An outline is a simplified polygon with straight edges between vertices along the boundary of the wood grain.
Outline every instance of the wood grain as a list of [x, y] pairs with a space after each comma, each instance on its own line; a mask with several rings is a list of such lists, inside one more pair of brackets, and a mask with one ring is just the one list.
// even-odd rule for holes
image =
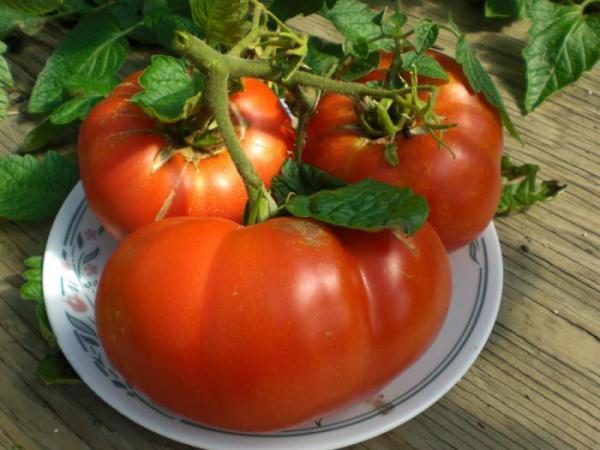
[[[413, 0], [404, 2], [412, 23], [421, 16], [446, 21], [449, 11], [468, 34], [486, 66], [499, 85], [510, 112], [525, 141], [524, 146], [507, 137], [506, 151], [516, 162], [534, 161], [542, 167], [542, 177], [562, 180], [569, 188], [557, 199], [519, 215], [495, 221], [503, 250], [505, 282], [501, 310], [490, 340], [470, 371], [444, 398], [418, 417], [379, 437], [351, 447], [355, 450], [415, 449], [600, 448], [600, 278], [598, 258], [600, 247], [600, 215], [598, 211], [600, 160], [600, 75], [598, 69], [584, 75], [579, 82], [555, 95], [534, 112], [522, 117], [520, 105], [524, 86], [521, 52], [525, 44], [527, 26], [526, 22], [482, 21], [480, 8], [461, 1], [439, 2]], [[190, 449], [139, 427], [110, 408], [83, 385], [47, 387], [34, 374], [37, 363], [48, 350], [38, 334], [33, 305], [18, 298], [23, 258], [42, 253], [50, 223], [24, 224], [0, 220], [0, 449]], [[12, 100], [15, 114], [0, 123], [0, 155], [17, 151], [26, 131], [34, 125], [22, 113], [28, 91], [51, 50], [64, 32], [55, 24], [24, 43], [18, 53], [9, 55], [17, 88]], [[335, 40], [336, 35], [326, 21], [319, 17], [292, 19], [293, 26]], [[148, 51], [137, 53], [124, 70], [141, 67]], [[451, 38], [445, 34], [439, 43], [450, 50]]]

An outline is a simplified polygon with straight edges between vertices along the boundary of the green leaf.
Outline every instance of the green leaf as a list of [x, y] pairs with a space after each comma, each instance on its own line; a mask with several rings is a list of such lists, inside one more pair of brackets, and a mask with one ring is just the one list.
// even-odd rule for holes
[[49, 151], [42, 159], [37, 159], [30, 155], [21, 156], [15, 155], [8, 155], [0, 160], [0, 217], [16, 220], [43, 220], [54, 216], [71, 190], [78, 180], [78, 169], [76, 164], [53, 151]]
[[24, 260], [24, 264], [26, 268], [22, 275], [26, 282], [20, 287], [20, 295], [23, 300], [32, 300], [38, 302], [43, 301], [42, 286], [42, 256], [32, 256]]
[[526, 0], [486, 0], [485, 5], [485, 13], [486, 17], [502, 17], [521, 18], [525, 16]]
[[461, 65], [465, 74], [473, 90], [477, 93], [483, 92], [486, 98], [492, 105], [498, 109], [504, 126], [511, 135], [520, 141], [522, 140], [510, 117], [506, 109], [502, 98], [494, 83], [491, 78], [485, 70], [475, 53], [466, 40], [465, 36], [461, 34], [455, 24], [451, 21], [449, 25], [457, 36], [458, 40], [456, 45], [455, 54], [457, 62]]
[[311, 195], [300, 195], [292, 196], [285, 205], [288, 212], [297, 217], [313, 218], [327, 224], [368, 231], [379, 231], [385, 229], [400, 229], [407, 234], [413, 234], [426, 220], [428, 213], [428, 206], [424, 197], [415, 195], [407, 188], [398, 188], [382, 182], [367, 179], [358, 183], [332, 190], [323, 190]]
[[279, 0], [275, 0], [269, 4], [269, 10], [281, 20], [284, 21], [292, 17], [299, 15], [307, 15], [320, 11], [325, 5], [332, 6], [337, 2], [334, 0], [305, 0], [301, 1]]
[[31, 15], [42, 15], [56, 10], [61, 4], [63, 0], [0, 0], [1, 4], [20, 12]]
[[42, 258], [38, 256], [26, 258], [24, 262], [26, 269], [22, 275], [25, 280], [24, 284], [20, 287], [20, 295], [23, 300], [30, 300], [36, 302], [36, 314], [41, 334], [45, 341], [52, 347], [57, 347], [57, 343], [56, 338], [50, 326], [45, 307], [42, 289]]
[[448, 79], [448, 74], [438, 61], [434, 58], [426, 54], [417, 55], [414, 51], [404, 53], [402, 56], [403, 66], [408, 69], [414, 64], [418, 74], [424, 76], [432, 78], [444, 79], [444, 80]]
[[529, 42], [523, 53], [526, 61], [527, 87], [524, 105], [527, 112], [532, 111], [553, 93], [578, 80], [583, 72], [591, 69], [600, 57], [600, 13], [586, 15], [581, 5], [564, 5], [552, 3], [547, 0], [539, 0], [531, 3], [528, 9], [528, 15], [533, 22], [529, 32]]
[[49, 113], [64, 102], [66, 94], [65, 87], [71, 77], [82, 76], [89, 78], [103, 78], [115, 74], [124, 62], [128, 51], [128, 43], [124, 35], [130, 30], [121, 30], [114, 19], [108, 15], [103, 14], [84, 17], [74, 29], [61, 42], [48, 60], [44, 68], [38, 76], [37, 80], [32, 92], [28, 107], [30, 113]]
[[26, 152], [33, 152], [41, 149], [54, 140], [60, 133], [65, 126], [53, 124], [48, 117], [47, 117], [36, 126], [28, 132], [24, 139], [21, 149]]
[[174, 34], [176, 30], [185, 31], [199, 37], [204, 37], [202, 30], [189, 18], [177, 14], [167, 13], [158, 13], [144, 17], [144, 24], [151, 32], [154, 35], [156, 42], [167, 48], [173, 49]]
[[8, 7], [0, 2], [0, 40], [17, 30], [20, 30], [28, 34], [39, 29], [40, 25], [44, 22], [44, 19], [21, 12]]
[[439, 33], [439, 29], [438, 25], [433, 23], [430, 19], [422, 19], [416, 24], [413, 42], [416, 54], [421, 54], [433, 46], [437, 39]]
[[281, 170], [281, 174], [274, 177], [271, 184], [271, 192], [278, 203], [283, 204], [291, 193], [301, 195], [311, 195], [323, 189], [333, 189], [346, 186], [346, 182], [332, 176], [318, 168], [305, 163], [300, 163], [291, 159], [287, 159], [283, 164]]
[[357, 0], [338, 0], [333, 7], [324, 6], [320, 13], [324, 17], [331, 21], [339, 32], [349, 41], [354, 42], [363, 39], [369, 42], [369, 50], [373, 51], [381, 49], [390, 51], [395, 47], [393, 39], [383, 39], [372, 41], [382, 35], [381, 27], [376, 24], [376, 18], [379, 14], [372, 10], [365, 4]]
[[190, 0], [192, 15], [194, 21], [203, 31], [208, 40], [219, 44], [232, 45], [241, 39], [249, 30], [249, 23], [247, 19], [249, 11], [249, 0]]
[[116, 75], [107, 75], [104, 77], [96, 78], [92, 78], [82, 75], [76, 75], [69, 78], [65, 83], [66, 92], [70, 97], [83, 96], [92, 96], [90, 95], [104, 96], [108, 95], [119, 83], [121, 79]]
[[379, 67], [380, 56], [378, 52], [374, 52], [369, 54], [366, 58], [354, 59], [351, 64], [341, 75], [341, 79], [348, 81], [353, 81], [358, 79], [370, 73]]
[[10, 103], [7, 92], [2, 88], [0, 88], [0, 120], [2, 120], [7, 117], [8, 110]]
[[192, 114], [200, 101], [203, 85], [203, 78], [201, 73], [195, 71], [191, 74], [185, 62], [174, 57], [162, 55], [154, 55], [149, 66], [140, 78], [140, 84], [144, 90], [132, 97], [131, 101], [137, 104], [149, 115], [163, 122], [171, 123], [185, 118]]
[[13, 80], [8, 64], [7, 60], [2, 56], [6, 50], [6, 45], [0, 40], [0, 88], [9, 88], [13, 86]]
[[341, 45], [337, 44], [329, 43], [314, 37], [310, 37], [308, 43], [308, 50], [307, 55], [304, 61], [316, 74], [329, 74], [336, 70], [344, 54]]
[[543, 181], [541, 182], [537, 181], [537, 174], [539, 170], [539, 166], [531, 164], [514, 165], [508, 156], [502, 156], [502, 176], [504, 180], [501, 199], [496, 214], [498, 216], [504, 216], [516, 212], [521, 211], [536, 203], [550, 200], [556, 197], [560, 192], [566, 188], [566, 185], [562, 185], [556, 180]]
[[66, 102], [56, 109], [49, 117], [51, 122], [56, 125], [64, 125], [77, 120], [84, 120], [90, 111], [103, 97], [96, 95], [92, 95], [90, 96], [76, 97]]
[[62, 353], [57, 353], [48, 355], [39, 362], [37, 372], [40, 377], [47, 385], [58, 384], [74, 384], [79, 383], [82, 381], [68, 362]]

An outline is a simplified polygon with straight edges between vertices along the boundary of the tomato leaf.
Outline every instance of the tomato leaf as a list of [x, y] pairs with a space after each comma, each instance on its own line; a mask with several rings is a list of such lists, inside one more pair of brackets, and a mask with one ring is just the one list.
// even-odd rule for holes
[[20, 30], [26, 33], [31, 30], [39, 28], [39, 24], [43, 22], [43, 19], [13, 9], [0, 2], [0, 40], [17, 30]]
[[379, 231], [385, 229], [399, 229], [408, 234], [414, 233], [426, 220], [428, 213], [428, 206], [424, 197], [415, 195], [407, 188], [399, 188], [377, 181], [368, 179], [332, 190], [322, 190], [311, 195], [298, 195], [290, 197], [285, 206], [288, 212], [297, 217], [313, 218], [322, 222], [338, 226], [369, 231]]
[[21, 150], [25, 152], [33, 152], [39, 150], [54, 140], [64, 128], [64, 126], [55, 124], [51, 122], [49, 117], [47, 117], [27, 133], [21, 146]]
[[448, 74], [438, 61], [434, 58], [426, 54], [418, 54], [413, 51], [410, 51], [402, 54], [403, 67], [409, 69], [414, 64], [419, 75], [433, 78], [444, 79], [444, 80], [448, 79]]
[[497, 210], [496, 215], [502, 216], [523, 210], [536, 203], [552, 199], [565, 189], [567, 185], [561, 185], [558, 181], [553, 180], [538, 182], [536, 177], [540, 167], [532, 164], [514, 165], [508, 156], [502, 156], [502, 176], [504, 181], [501, 199]]
[[[376, 24], [379, 13], [372, 10], [365, 4], [357, 0], [338, 0], [333, 7], [325, 5], [319, 14], [331, 21], [337, 30], [350, 42], [356, 42], [362, 39], [369, 43], [369, 50], [373, 51], [381, 49], [391, 51], [395, 46], [393, 39], [376, 39], [382, 35], [382, 27]], [[388, 30], [393, 29], [393, 24], [384, 23], [383, 27]]]
[[77, 120], [84, 120], [90, 111], [103, 97], [95, 95], [76, 97], [66, 102], [56, 109], [49, 117], [51, 122], [56, 125], [64, 125]]
[[91, 78], [83, 75], [76, 75], [69, 78], [65, 83], [65, 88], [68, 95], [73, 97], [80, 96], [86, 96], [90, 95], [105, 96], [109, 94], [118, 84], [120, 82], [120, 78], [114, 74], [110, 74], [103, 77], [95, 77]]
[[278, 0], [273, 0], [269, 6], [269, 10], [281, 20], [284, 21], [292, 17], [299, 15], [307, 15], [320, 11], [325, 5], [332, 7], [336, 2], [336, 0], [308, 0], [300, 1]]
[[337, 68], [344, 53], [341, 45], [331, 43], [327, 43], [320, 39], [314, 37], [310, 37], [308, 43], [308, 50], [307, 55], [304, 61], [316, 74], [330, 74]]
[[600, 13], [586, 15], [582, 6], [573, 4], [564, 5], [552, 3], [547, 0], [540, 0], [531, 3], [527, 11], [529, 18], [533, 21], [529, 33], [529, 42], [523, 53], [526, 61], [527, 87], [524, 106], [526, 111], [530, 112], [542, 103], [548, 96], [580, 78], [583, 72], [591, 69], [600, 58]]
[[20, 295], [23, 300], [30, 300], [36, 302], [36, 314], [41, 335], [44, 339], [51, 347], [56, 348], [57, 344], [56, 338], [51, 328], [47, 315], [45, 307], [42, 289], [42, 258], [39, 256], [34, 256], [23, 260], [26, 268], [22, 275], [25, 281], [20, 290]]
[[525, 16], [526, 0], [486, 0], [485, 5], [485, 13], [486, 17], [501, 17], [522, 18]]
[[281, 174], [274, 177], [271, 183], [271, 192], [278, 204], [283, 204], [291, 194], [306, 195], [311, 195], [323, 189], [333, 189], [346, 186], [347, 183], [315, 167], [305, 163], [299, 163], [291, 159], [287, 159], [283, 164], [281, 170]]
[[173, 49], [174, 34], [176, 30], [185, 31], [199, 37], [204, 37], [202, 30], [189, 18], [176, 14], [164, 12], [147, 15], [144, 19], [144, 24], [154, 37], [156, 42], [169, 49]]
[[473, 90], [478, 93], [482, 92], [490, 103], [498, 109], [504, 126], [512, 136], [521, 141], [520, 135], [512, 122], [506, 109], [502, 98], [493, 81], [486, 71], [477, 57], [474, 51], [468, 43], [465, 36], [458, 29], [454, 23], [450, 21], [450, 27], [458, 38], [455, 53], [457, 62], [461, 65], [466, 76]]
[[13, 86], [13, 79], [6, 60], [2, 55], [4, 54], [7, 48], [5, 44], [0, 40], [0, 120], [4, 119], [7, 115], [9, 104], [10, 104], [7, 89]]
[[415, 52], [420, 55], [428, 49], [432, 47], [438, 38], [439, 30], [438, 25], [433, 23], [430, 19], [422, 19], [415, 25], [413, 43], [415, 50]]
[[341, 79], [348, 81], [353, 81], [358, 79], [368, 74], [378, 67], [380, 59], [379, 52], [371, 52], [367, 57], [361, 58], [355, 58], [352, 63], [341, 75]]
[[111, 16], [102, 14], [86, 16], [78, 24], [61, 42], [48, 60], [44, 68], [38, 76], [29, 101], [28, 110], [32, 113], [49, 113], [65, 101], [65, 86], [70, 78], [74, 76], [84, 76], [90, 78], [101, 78], [115, 74], [124, 62], [128, 51], [128, 43], [124, 35], [130, 30], [122, 30]]
[[243, 37], [249, 30], [249, 23], [247, 19], [249, 11], [249, 0], [190, 0], [191, 11], [194, 22], [201, 28], [208, 40], [218, 44], [233, 45]]
[[39, 363], [37, 371], [38, 375], [47, 385], [58, 384], [75, 384], [82, 381], [68, 362], [62, 353], [57, 353], [48, 355], [42, 359]]
[[185, 62], [174, 57], [163, 55], [153, 55], [151, 63], [140, 78], [140, 84], [144, 90], [132, 97], [131, 101], [137, 104], [149, 115], [163, 122], [172, 123], [185, 118], [192, 114], [200, 101], [203, 84], [202, 74], [196, 71], [191, 73]]
[[78, 169], [76, 163], [50, 150], [42, 159], [37, 159], [30, 155], [21, 156], [15, 155], [8, 155], [0, 160], [0, 217], [16, 220], [41, 220], [53, 217], [59, 209], [65, 198], [78, 180]]
[[20, 12], [31, 15], [42, 15], [54, 11], [62, 4], [62, 0], [2, 0], [2, 4]]

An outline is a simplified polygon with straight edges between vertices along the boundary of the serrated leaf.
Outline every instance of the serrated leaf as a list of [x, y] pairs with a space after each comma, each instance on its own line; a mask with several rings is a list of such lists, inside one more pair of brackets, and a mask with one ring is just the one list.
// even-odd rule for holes
[[590, 70], [600, 58], [600, 13], [586, 15], [581, 5], [565, 5], [552, 3], [547, 0], [539, 0], [530, 4], [527, 11], [532, 23], [529, 33], [529, 42], [523, 53], [526, 61], [527, 87], [524, 105], [527, 112], [532, 111], [553, 93], [576, 81], [584, 71]]
[[426, 220], [428, 213], [428, 206], [424, 197], [415, 195], [407, 188], [398, 188], [382, 182], [367, 179], [358, 183], [332, 190], [323, 190], [311, 195], [298, 195], [291, 197], [285, 205], [288, 212], [297, 217], [312, 218], [322, 222], [337, 226], [368, 231], [379, 231], [385, 229], [400, 229], [407, 234], [413, 234]]
[[47, 117], [27, 133], [21, 146], [21, 150], [25, 152], [33, 152], [39, 150], [47, 145], [57, 137], [64, 128], [65, 126], [53, 124]]
[[28, 34], [32, 31], [39, 29], [40, 25], [43, 23], [44, 19], [21, 12], [8, 7], [0, 2], [0, 40], [12, 33], [16, 30], [20, 30]]
[[128, 51], [128, 43], [124, 35], [130, 30], [122, 30], [111, 15], [102, 14], [84, 17], [59, 45], [55, 51], [48, 60], [44, 68], [38, 76], [29, 101], [28, 110], [32, 113], [49, 113], [65, 101], [65, 85], [72, 76], [84, 76], [90, 78], [101, 78], [115, 74], [124, 62]]
[[372, 72], [379, 67], [380, 55], [377, 51], [369, 54], [366, 58], [355, 58], [350, 66], [341, 74], [341, 78], [346, 81], [353, 81], [358, 79]]
[[439, 26], [428, 19], [421, 19], [416, 25], [414, 31], [413, 45], [417, 54], [421, 54], [428, 49], [431, 48], [436, 41], [439, 33]]
[[90, 95], [104, 96], [108, 95], [119, 83], [121, 79], [116, 75], [110, 74], [103, 77], [96, 77], [92, 78], [82, 75], [76, 75], [69, 78], [65, 83], [66, 94], [72, 97], [81, 96], [92, 96]]
[[308, 15], [317, 12], [322, 9], [325, 5], [332, 6], [335, 4], [335, 0], [305, 0], [301, 1], [279, 0], [273, 0], [269, 6], [269, 10], [281, 20], [284, 21], [292, 17], [299, 15]]
[[233, 45], [243, 37], [249, 29], [250, 24], [247, 19], [249, 11], [249, 0], [190, 0], [190, 4], [193, 20], [202, 30], [209, 41], [227, 45]]
[[526, 0], [486, 0], [485, 5], [485, 13], [486, 17], [504, 17], [521, 18], [525, 16]]
[[74, 384], [82, 382], [62, 353], [57, 353], [48, 355], [42, 359], [39, 363], [37, 371], [38, 375], [47, 385], [58, 384]]
[[41, 256], [32, 256], [24, 260], [24, 264], [26, 268], [22, 275], [25, 281], [20, 290], [20, 297], [25, 300], [30, 300], [38, 302], [43, 301], [42, 286], [42, 260]]
[[66, 197], [78, 180], [78, 169], [75, 163], [53, 151], [49, 151], [42, 159], [37, 159], [30, 155], [21, 156], [15, 155], [8, 155], [0, 160], [0, 217], [16, 220], [41, 220], [53, 217], [60, 207]]
[[450, 25], [454, 30], [458, 37], [455, 52], [456, 60], [462, 67], [472, 89], [477, 93], [483, 93], [490, 104], [497, 108], [500, 114], [503, 125], [512, 136], [521, 141], [520, 135], [514, 126], [507, 111], [502, 98], [493, 81], [480, 62], [474, 51], [468, 43], [465, 36], [461, 34], [457, 27], [451, 21]]
[[501, 199], [496, 214], [498, 216], [504, 216], [512, 213], [521, 211], [537, 203], [550, 200], [554, 198], [567, 187], [562, 185], [556, 180], [550, 180], [539, 182], [537, 176], [539, 170], [539, 166], [531, 164], [514, 165], [508, 156], [502, 156], [502, 168], [503, 186]]
[[20, 12], [31, 15], [42, 15], [54, 11], [62, 4], [62, 0], [0, 0], [0, 3], [8, 7]]
[[281, 174], [274, 177], [271, 183], [271, 192], [278, 203], [282, 205], [291, 193], [301, 195], [309, 195], [317, 192], [323, 189], [333, 189], [346, 186], [346, 182], [330, 175], [320, 169], [305, 163], [299, 163], [291, 159], [287, 159], [283, 164], [281, 170]]
[[2, 120], [7, 117], [8, 109], [10, 104], [8, 95], [6, 91], [2, 88], [0, 88], [0, 120]]
[[13, 86], [13, 79], [9, 68], [8, 63], [4, 56], [2, 56], [6, 50], [6, 45], [0, 40], [0, 88], [8, 88]]
[[189, 18], [177, 14], [167, 13], [157, 13], [145, 17], [144, 24], [151, 32], [154, 36], [157, 42], [167, 48], [173, 49], [173, 44], [175, 31], [185, 31], [199, 37], [204, 37], [202, 30]]
[[315, 37], [311, 37], [308, 42], [308, 50], [307, 55], [304, 61], [316, 74], [329, 74], [337, 68], [344, 53], [340, 44], [327, 43]]
[[51, 122], [56, 125], [64, 125], [77, 120], [83, 120], [94, 106], [102, 99], [102, 96], [94, 95], [89, 96], [77, 97], [66, 102], [56, 109], [49, 117]]
[[402, 56], [403, 66], [408, 69], [413, 65], [415, 65], [418, 74], [422, 76], [433, 78], [444, 79], [444, 80], [448, 79], [448, 74], [438, 61], [434, 58], [426, 54], [418, 55], [413, 51], [404, 53]]
[[194, 112], [194, 109], [199, 103], [203, 86], [203, 78], [201, 73], [197, 72], [190, 73], [185, 63], [181, 60], [170, 56], [160, 55], [154, 55], [149, 66], [144, 72], [139, 81], [144, 90], [132, 97], [131, 101], [137, 104], [149, 115], [163, 122], [172, 123], [187, 117]]
[[372, 40], [382, 35], [381, 27], [377, 25], [374, 21], [378, 13], [372, 10], [365, 4], [357, 0], [338, 0], [332, 8], [325, 6], [319, 14], [331, 21], [335, 27], [348, 41], [355, 42], [361, 38], [369, 42], [369, 47], [370, 51], [381, 50], [391, 51], [395, 46], [393, 39]]

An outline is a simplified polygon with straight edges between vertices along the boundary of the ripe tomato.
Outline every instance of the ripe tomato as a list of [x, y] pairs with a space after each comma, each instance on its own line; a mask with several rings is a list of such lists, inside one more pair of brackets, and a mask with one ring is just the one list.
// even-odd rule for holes
[[150, 224], [129, 235], [110, 258], [101, 279], [96, 300], [96, 316], [99, 335], [110, 360], [128, 381], [166, 408], [210, 426], [241, 431], [263, 431], [283, 428], [308, 420], [369, 395], [396, 376], [428, 347], [444, 321], [450, 298], [451, 280], [448, 258], [443, 245], [431, 227], [426, 225], [410, 238], [399, 240], [391, 232], [373, 233], [333, 229], [309, 220], [280, 217], [248, 228], [223, 218], [177, 217]]
[[[503, 148], [502, 124], [498, 114], [483, 96], [472, 91], [459, 65], [451, 58], [438, 53], [432, 53], [450, 75], [448, 81], [426, 79], [422, 81], [439, 86], [439, 93], [434, 111], [445, 119], [446, 123], [454, 123], [458, 125], [443, 134], [443, 139], [453, 152], [443, 148], [429, 135], [406, 136], [399, 135], [396, 140], [399, 165], [393, 168], [386, 161], [384, 155], [385, 144], [372, 141], [362, 132], [350, 98], [332, 93], [324, 95], [308, 127], [304, 160], [340, 178], [353, 182], [369, 177], [398, 186], [407, 186], [427, 198], [430, 208], [429, 221], [438, 233], [448, 250], [454, 250], [468, 243], [483, 231], [494, 215], [501, 195], [501, 156]], [[375, 72], [368, 79], [381, 79], [383, 72]]]
[[[135, 73], [116, 88], [114, 92], [92, 110], [81, 127], [78, 146], [81, 177], [89, 205], [99, 219], [112, 234], [119, 238], [143, 225], [154, 221], [157, 217], [184, 216], [220, 216], [241, 222], [247, 198], [243, 183], [224, 147], [203, 153], [187, 149], [169, 153], [169, 149], [177, 150], [158, 122], [147, 116], [130, 98], [141, 89], [138, 83], [139, 73]], [[247, 127], [241, 137], [241, 145], [263, 181], [269, 186], [272, 177], [278, 173], [293, 144], [294, 134], [289, 117], [281, 106], [276, 95], [260, 80], [244, 78], [242, 90], [231, 95], [232, 108], [236, 108]]]

